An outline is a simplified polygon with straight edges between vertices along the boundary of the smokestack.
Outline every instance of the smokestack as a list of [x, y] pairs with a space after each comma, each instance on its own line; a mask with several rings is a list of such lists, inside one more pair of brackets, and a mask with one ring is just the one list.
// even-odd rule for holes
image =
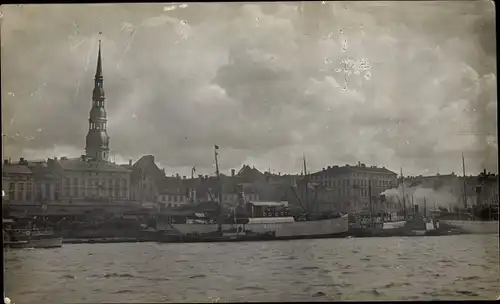
[[231, 176], [234, 177], [235, 175], [235, 169], [231, 169]]
[[132, 161], [134, 160], [130, 159], [129, 160], [129, 166], [132, 166]]
[[361, 163], [362, 162], [358, 161], [358, 167], [361, 167]]

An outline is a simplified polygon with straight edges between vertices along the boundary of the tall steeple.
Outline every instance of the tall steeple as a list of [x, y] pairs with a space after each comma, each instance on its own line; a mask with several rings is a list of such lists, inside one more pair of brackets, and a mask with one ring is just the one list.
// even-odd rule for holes
[[101, 40], [99, 40], [99, 47], [96, 72], [95, 76], [93, 93], [92, 98], [92, 106], [89, 117], [89, 126], [88, 133], [86, 137], [86, 154], [87, 158], [97, 161], [109, 161], [109, 137], [106, 129], [107, 119], [105, 107], [105, 96], [103, 86], [103, 84], [101, 50]]

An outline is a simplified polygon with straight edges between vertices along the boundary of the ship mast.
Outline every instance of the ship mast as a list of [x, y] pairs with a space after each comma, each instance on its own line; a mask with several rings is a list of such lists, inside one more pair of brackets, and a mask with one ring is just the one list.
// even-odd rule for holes
[[214, 146], [214, 153], [216, 170], [217, 186], [217, 194], [218, 198], [217, 198], [219, 210], [218, 219], [218, 228], [220, 232], [222, 229], [221, 223], [221, 219], [220, 219], [222, 211], [221, 194], [221, 190], [220, 177], [218, 163], [218, 152], [219, 146], [215, 145]]
[[310, 206], [309, 200], [308, 189], [309, 185], [309, 181], [307, 173], [306, 160], [304, 153], [303, 155], [303, 168], [304, 172], [305, 188], [306, 209], [306, 213], [309, 213], [309, 204]]
[[463, 176], [463, 194], [464, 208], [468, 209], [467, 208], [467, 201], [466, 184], [466, 177], [465, 164], [464, 155], [462, 151], [462, 158]]
[[403, 206], [403, 212], [404, 219], [405, 221], [407, 216], [406, 211], [405, 192], [404, 178], [403, 174], [402, 167], [400, 168], [401, 180], [402, 188]]
[[368, 186], [369, 204], [369, 209], [370, 223], [370, 227], [373, 227], [373, 217], [372, 210], [373, 212], [372, 202], [371, 183], [371, 179], [369, 179], [368, 182]]

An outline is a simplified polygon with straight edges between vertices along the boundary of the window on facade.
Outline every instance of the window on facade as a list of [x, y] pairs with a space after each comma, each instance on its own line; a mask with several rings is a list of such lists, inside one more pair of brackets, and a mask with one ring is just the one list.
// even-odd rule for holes
[[9, 186], [9, 188], [10, 190], [14, 190], [15, 188], [15, 183], [11, 182]]

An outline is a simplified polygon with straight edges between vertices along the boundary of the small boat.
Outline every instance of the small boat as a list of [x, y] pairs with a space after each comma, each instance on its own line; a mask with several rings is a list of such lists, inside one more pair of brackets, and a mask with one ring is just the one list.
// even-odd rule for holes
[[57, 248], [62, 247], [63, 243], [63, 238], [55, 233], [51, 230], [47, 229], [43, 230], [37, 229], [17, 229], [8, 231], [10, 237], [10, 241], [4, 244], [11, 248]]

